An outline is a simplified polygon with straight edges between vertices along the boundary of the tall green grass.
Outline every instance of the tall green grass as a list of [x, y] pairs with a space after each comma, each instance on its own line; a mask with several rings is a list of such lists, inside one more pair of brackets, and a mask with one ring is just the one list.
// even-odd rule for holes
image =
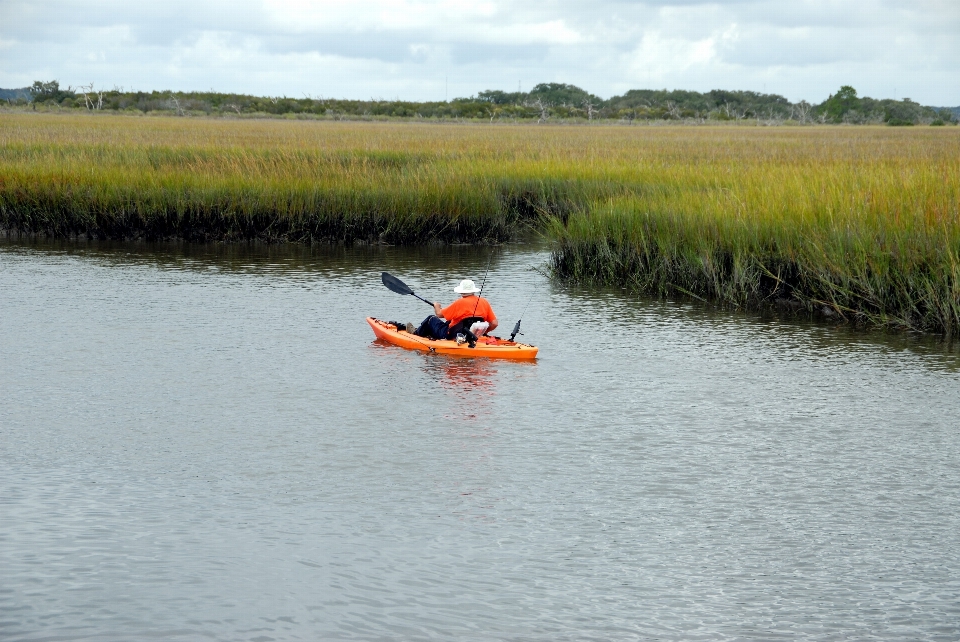
[[592, 194], [606, 194], [615, 184], [595, 181], [588, 194], [554, 158], [526, 153], [523, 143], [504, 148], [478, 127], [468, 132], [452, 127], [370, 124], [185, 121], [165, 119], [0, 116], [0, 226], [21, 233], [100, 238], [369, 242], [404, 243], [429, 242], [502, 242], [545, 215], [561, 215], [586, 205]]
[[622, 286], [663, 295], [680, 294], [750, 308], [772, 305], [838, 315], [856, 322], [955, 333], [960, 323], [960, 132], [949, 128], [703, 128], [606, 126], [560, 127], [198, 120], [166, 118], [0, 115], [0, 229], [64, 237], [408, 243], [505, 241], [527, 226], [541, 230], [554, 241], [553, 272], [563, 279]]
[[554, 271], [563, 278], [603, 284], [613, 283], [663, 295], [680, 294], [752, 309], [769, 305], [819, 312], [861, 323], [951, 333], [960, 330], [960, 156], [955, 136], [944, 139], [887, 138], [876, 131], [862, 139], [842, 130], [818, 141], [822, 147], [773, 161], [747, 144], [735, 162], [717, 162], [716, 156], [686, 164], [666, 164], [650, 174], [650, 182], [627, 197], [596, 202], [565, 220], [551, 222], [550, 233], [557, 243], [553, 257]]

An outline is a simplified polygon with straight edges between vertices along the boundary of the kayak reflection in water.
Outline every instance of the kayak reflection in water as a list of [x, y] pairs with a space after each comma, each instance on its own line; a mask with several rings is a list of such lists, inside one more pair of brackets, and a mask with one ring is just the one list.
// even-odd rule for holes
[[498, 325], [498, 321], [488, 301], [477, 295], [480, 291], [471, 279], [461, 281], [454, 291], [462, 296], [444, 309], [438, 303], [433, 303], [435, 314], [428, 316], [413, 333], [426, 338], [456, 340], [459, 334], [472, 345], [478, 337], [495, 330]]
[[471, 392], [471, 403], [466, 406], [464, 410], [471, 413], [477, 412], [478, 408], [474, 403], [483, 398], [492, 397], [496, 395], [498, 366], [496, 361], [488, 359], [436, 359], [426, 358], [418, 361], [425, 375], [436, 383], [439, 387], [449, 391], [454, 397], [462, 400], [464, 392]]

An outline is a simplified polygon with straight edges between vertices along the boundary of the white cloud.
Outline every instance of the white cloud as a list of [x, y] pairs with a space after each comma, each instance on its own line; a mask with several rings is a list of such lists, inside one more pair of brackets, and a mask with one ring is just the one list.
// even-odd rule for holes
[[[497, 28], [471, 26], [458, 32], [466, 41], [499, 45], [523, 45], [532, 44], [571, 45], [586, 42], [586, 38], [576, 31], [567, 26], [563, 20], [553, 20], [540, 23], [512, 24]], [[447, 36], [448, 42], [451, 37]]]
[[347, 3], [310, 0], [264, 0], [264, 6], [270, 21], [278, 27], [295, 31], [323, 30], [327, 31], [332, 29], [354, 31], [372, 30], [387, 31], [399, 31], [450, 26], [451, 22], [457, 23], [494, 17], [498, 10], [496, 4], [489, 2], [470, 2], [455, 0], [371, 0], [361, 3]]
[[310, 0], [171, 0], [141, 3], [103, 0], [93, 4], [76, 0], [0, 0], [0, 87], [23, 87], [38, 79], [59, 79], [63, 85], [91, 82], [145, 89], [216, 89], [261, 94], [317, 94], [363, 98], [381, 96], [421, 99], [441, 99], [448, 84], [450, 98], [490, 88], [511, 89], [540, 82], [572, 82], [604, 97], [638, 87], [751, 89], [819, 101], [842, 84], [853, 84], [863, 95], [909, 97], [930, 104], [960, 104], [960, 3], [955, 0], [860, 0], [854, 3], [831, 0], [718, 0], [711, 2], [656, 0], [530, 1], [510, 0], [366, 0], [351, 3]]
[[712, 65], [716, 63], [716, 37], [710, 37], [699, 40], [688, 40], [666, 36], [660, 32], [654, 31], [644, 34], [639, 46], [628, 56], [631, 75], [638, 80], [649, 78], [662, 82], [669, 79], [670, 75], [687, 70], [694, 65]]

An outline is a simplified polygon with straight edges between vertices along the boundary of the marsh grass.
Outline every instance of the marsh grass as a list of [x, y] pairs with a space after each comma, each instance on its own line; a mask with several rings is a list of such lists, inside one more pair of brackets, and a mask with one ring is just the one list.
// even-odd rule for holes
[[61, 237], [284, 241], [353, 243], [502, 242], [528, 226], [544, 232], [554, 241], [553, 270], [562, 279], [616, 285], [663, 295], [681, 294], [750, 309], [769, 305], [826, 313], [861, 323], [956, 333], [960, 320], [960, 133], [953, 128], [561, 127], [203, 120], [166, 118], [0, 115], [0, 228], [21, 233]]
[[[515, 141], [506, 148], [482, 129], [388, 124], [197, 121], [162, 119], [7, 116], [0, 121], [0, 224], [10, 231], [59, 237], [293, 241], [405, 243], [430, 242], [502, 242], [546, 215], [562, 216], [586, 205], [588, 194], [563, 168], [549, 169], [559, 161], [546, 154], [525, 155], [527, 141]], [[607, 194], [612, 183], [603, 180], [592, 187], [593, 192]]]
[[[718, 142], [689, 157], [687, 163], [665, 162], [649, 175], [649, 182], [629, 196], [595, 203], [548, 228], [556, 243], [553, 259], [554, 271], [563, 278], [596, 283], [613, 283], [661, 295], [679, 294], [746, 308], [773, 306], [819, 313], [860, 323], [956, 334], [960, 324], [960, 148], [957, 137], [892, 136], [883, 131], [825, 130], [802, 142], [774, 138]], [[736, 161], [728, 162], [729, 145], [737, 145]]]

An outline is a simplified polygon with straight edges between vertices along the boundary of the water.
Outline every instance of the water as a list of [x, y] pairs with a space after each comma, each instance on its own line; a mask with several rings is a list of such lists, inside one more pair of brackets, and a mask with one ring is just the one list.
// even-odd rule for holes
[[448, 300], [461, 277], [483, 278], [486, 249], [330, 249], [7, 243], [0, 245], [0, 634], [3, 640], [302, 640], [959, 639], [960, 629], [960, 355], [936, 340], [731, 313], [552, 284], [536, 270], [547, 258], [536, 246], [509, 247], [492, 263], [488, 293], [507, 330], [533, 295], [523, 322], [527, 340], [542, 347], [537, 363], [461, 361], [376, 344], [363, 316], [420, 321], [428, 306], [382, 288], [379, 271], [391, 271], [427, 297]]

